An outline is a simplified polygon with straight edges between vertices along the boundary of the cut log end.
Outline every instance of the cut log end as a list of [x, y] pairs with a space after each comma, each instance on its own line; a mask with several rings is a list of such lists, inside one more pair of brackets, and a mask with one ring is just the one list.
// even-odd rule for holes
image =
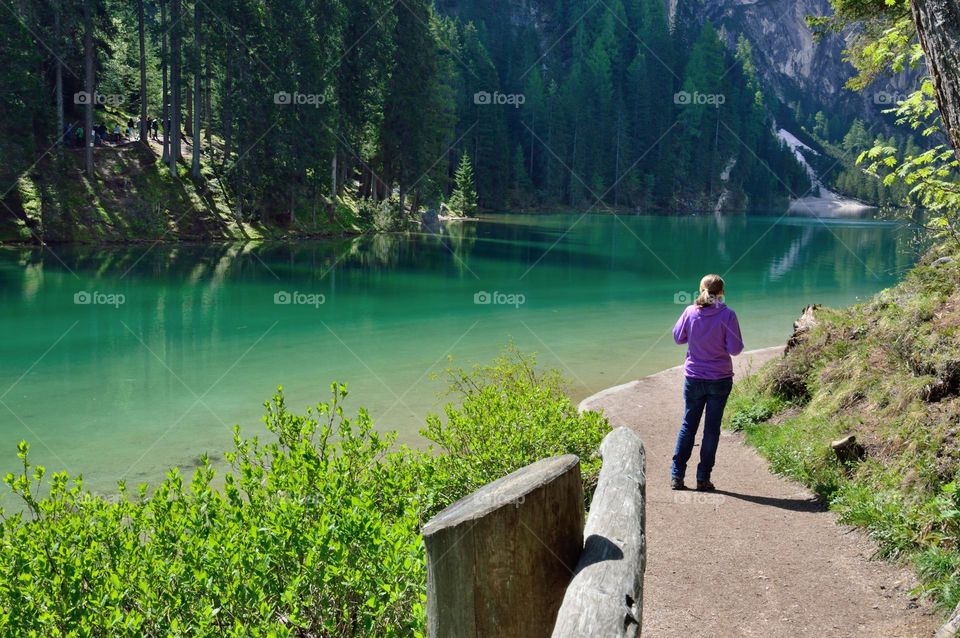
[[424, 527], [423, 533], [427, 557], [427, 598], [428, 634], [433, 638], [480, 638], [503, 635], [542, 638], [548, 637], [583, 545], [583, 494], [578, 457], [568, 455], [543, 460], [521, 469], [486, 486], [445, 509]]

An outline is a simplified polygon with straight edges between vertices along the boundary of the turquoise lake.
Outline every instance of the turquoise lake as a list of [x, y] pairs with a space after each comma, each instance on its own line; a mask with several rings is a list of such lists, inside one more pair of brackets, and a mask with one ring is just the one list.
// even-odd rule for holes
[[802, 308], [809, 303], [847, 306], [897, 282], [916, 257], [915, 232], [908, 225], [884, 221], [732, 216], [502, 215], [467, 223], [451, 223], [432, 232], [287, 243], [24, 248], [0, 249], [0, 326], [5, 342], [0, 368], [0, 472], [16, 470], [16, 442], [29, 440], [33, 461], [55, 470], [83, 473], [91, 490], [110, 491], [121, 477], [131, 484], [158, 479], [170, 465], [191, 466], [204, 450], [219, 459], [230, 445], [232, 424], [238, 423], [247, 434], [262, 433], [262, 403], [281, 384], [294, 410], [326, 399], [333, 379], [349, 384], [348, 413], [365, 406], [381, 429], [399, 429], [402, 441], [417, 445], [425, 414], [440, 410], [443, 382], [432, 377], [448, 366], [487, 362], [511, 340], [524, 351], [537, 351], [541, 363], [564, 371], [575, 399], [682, 362], [684, 350], [671, 342], [670, 329], [704, 273], [719, 272], [727, 281], [727, 301], [739, 315], [748, 349], [783, 343]]

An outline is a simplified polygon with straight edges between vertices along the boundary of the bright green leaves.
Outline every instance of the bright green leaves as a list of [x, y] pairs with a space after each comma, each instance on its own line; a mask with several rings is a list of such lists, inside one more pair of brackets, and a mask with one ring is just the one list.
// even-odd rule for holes
[[141, 485], [132, 499], [121, 482], [116, 496], [107, 498], [84, 491], [81, 481], [55, 472], [44, 485], [45, 469], [31, 466], [25, 441], [17, 447], [24, 469], [4, 481], [23, 499], [31, 516], [6, 517], [0, 531], [0, 635], [222, 636], [423, 636], [425, 621], [425, 555], [419, 529], [429, 516], [474, 488], [545, 455], [579, 453], [589, 489], [598, 470], [597, 446], [608, 427], [598, 414], [579, 415], [563, 393], [556, 373], [537, 374], [531, 361], [514, 352], [479, 370], [451, 372], [451, 382], [463, 405], [447, 410], [448, 422], [431, 417], [427, 430], [443, 451], [428, 453], [395, 446], [396, 435], [377, 432], [365, 410], [354, 419], [344, 417], [345, 384], [331, 384], [331, 400], [300, 416], [288, 411], [281, 390], [265, 406], [266, 439], [244, 438], [234, 428], [234, 450], [226, 455], [228, 467], [218, 488], [217, 472], [205, 455], [189, 479], [174, 467], [151, 492]]
[[[936, 240], [950, 240], [960, 245], [960, 176], [960, 164], [953, 149], [943, 143], [924, 150], [909, 150], [902, 153], [893, 146], [881, 142], [860, 154], [858, 164], [864, 165], [867, 173], [882, 177], [885, 185], [890, 185], [900, 182], [909, 187], [909, 203], [928, 209], [931, 213], [927, 225]], [[941, 130], [940, 119], [935, 101], [932, 81], [928, 79], [922, 83], [921, 87], [890, 111], [897, 115], [897, 124], [906, 124], [928, 137]]]

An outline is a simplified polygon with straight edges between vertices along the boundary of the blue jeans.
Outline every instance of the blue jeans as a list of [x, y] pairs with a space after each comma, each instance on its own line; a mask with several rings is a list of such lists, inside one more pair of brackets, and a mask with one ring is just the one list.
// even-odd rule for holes
[[709, 481], [714, 464], [719, 440], [721, 422], [725, 406], [733, 384], [733, 378], [714, 380], [693, 379], [689, 377], [685, 379], [684, 392], [685, 412], [679, 433], [673, 458], [672, 476], [682, 480], [695, 443], [696, 436], [702, 415], [706, 411], [699, 463], [696, 474], [697, 481]]

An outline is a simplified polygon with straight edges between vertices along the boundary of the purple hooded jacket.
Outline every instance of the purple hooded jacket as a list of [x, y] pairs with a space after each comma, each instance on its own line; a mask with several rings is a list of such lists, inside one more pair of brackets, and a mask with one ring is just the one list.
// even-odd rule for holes
[[677, 344], [689, 344], [684, 367], [684, 376], [695, 379], [714, 380], [733, 377], [732, 357], [740, 354], [744, 347], [740, 329], [735, 312], [720, 301], [712, 306], [699, 307], [692, 304], [685, 309], [673, 329], [673, 336]]

